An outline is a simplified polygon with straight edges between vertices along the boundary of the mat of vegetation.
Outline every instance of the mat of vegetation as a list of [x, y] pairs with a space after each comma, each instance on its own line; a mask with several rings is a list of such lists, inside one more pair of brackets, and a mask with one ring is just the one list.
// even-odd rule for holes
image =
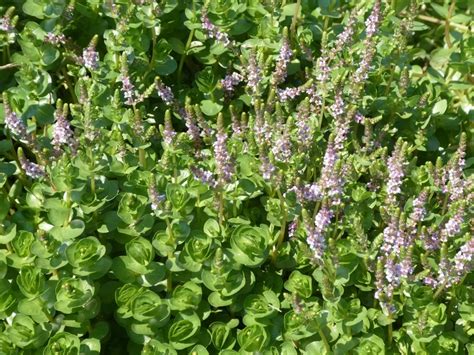
[[451, 1], [225, 0], [214, 1], [4, 0], [0, 4], [0, 202], [0, 354], [8, 354], [434, 354], [474, 354], [473, 223], [474, 188], [473, 97], [474, 45], [471, 2], [465, 0]]

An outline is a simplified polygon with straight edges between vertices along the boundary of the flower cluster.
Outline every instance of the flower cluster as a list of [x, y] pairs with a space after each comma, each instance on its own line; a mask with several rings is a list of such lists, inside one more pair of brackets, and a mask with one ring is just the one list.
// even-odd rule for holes
[[222, 31], [216, 26], [211, 22], [205, 10], [203, 10], [201, 16], [201, 24], [202, 28], [206, 33], [206, 35], [210, 38], [214, 38], [219, 42], [226, 47], [228, 47], [232, 45], [232, 43], [229, 38], [228, 34]]
[[87, 48], [84, 49], [82, 55], [82, 61], [84, 65], [87, 69], [94, 70], [98, 69], [99, 65], [99, 54], [96, 50], [97, 43], [98, 37], [94, 36], [92, 40], [90, 42]]
[[70, 147], [72, 153], [75, 154], [76, 152], [78, 143], [74, 137], [74, 133], [71, 128], [70, 124], [66, 117], [68, 112], [67, 105], [62, 106], [62, 102], [58, 100], [57, 108], [55, 114], [55, 122], [53, 126], [53, 137], [52, 142], [54, 149], [55, 155], [59, 155], [61, 152], [61, 146], [65, 145]]

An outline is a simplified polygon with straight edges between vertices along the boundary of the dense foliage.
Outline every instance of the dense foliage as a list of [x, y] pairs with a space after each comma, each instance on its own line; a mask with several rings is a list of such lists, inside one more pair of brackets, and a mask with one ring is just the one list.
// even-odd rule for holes
[[3, 94], [0, 110], [0, 354], [328, 354], [454, 354], [473, 353], [474, 319], [472, 276], [474, 245], [472, 220], [473, 204], [473, 86], [474, 45], [471, 8], [468, 1], [379, 1], [296, 0], [136, 1], [3, 0], [0, 4], [0, 90]]

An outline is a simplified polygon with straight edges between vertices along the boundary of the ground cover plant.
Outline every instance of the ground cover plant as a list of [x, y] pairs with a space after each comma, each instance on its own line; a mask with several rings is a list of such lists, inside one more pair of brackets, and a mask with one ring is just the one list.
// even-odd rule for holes
[[263, 1], [117, 1], [5, 0], [0, 3], [0, 274], [0, 354], [457, 354], [474, 353], [473, 228], [472, 87], [473, 49], [472, 4], [467, 1], [335, 1], [331, 0]]

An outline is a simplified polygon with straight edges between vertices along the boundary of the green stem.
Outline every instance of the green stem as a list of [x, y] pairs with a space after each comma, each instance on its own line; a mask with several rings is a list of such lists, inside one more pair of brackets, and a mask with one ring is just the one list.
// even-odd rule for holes
[[283, 214], [281, 222], [281, 227], [278, 239], [272, 254], [272, 262], [275, 264], [278, 252], [283, 242], [286, 231], [286, 222], [288, 214], [283, 197], [279, 189], [277, 191], [280, 201], [280, 205], [281, 209], [283, 212]]
[[69, 79], [66, 68], [64, 67], [62, 67], [62, 74], [63, 72], [65, 83], [66, 81], [67, 88], [69, 92], [74, 103], [78, 103], [78, 100], [75, 93], [71, 82]]
[[301, 5], [301, 0], [297, 0], [295, 8], [295, 11], [293, 16], [292, 21], [290, 28], [291, 39], [292, 38], [294, 38], [296, 27], [300, 11]]
[[139, 161], [141, 166], [145, 171], [146, 169], [146, 161], [145, 150], [143, 148], [139, 148]]
[[325, 350], [329, 355], [331, 352], [331, 348], [329, 343], [327, 339], [327, 338], [321, 328], [320, 330], [319, 328], [318, 332], [323, 342]]
[[[393, 327], [391, 322], [390, 324], [389, 322], [387, 331], [388, 341], [388, 347], [391, 348], [393, 339]], [[391, 315], [389, 318], [391, 319]]]
[[194, 32], [195, 30], [194, 29], [190, 31], [185, 47], [184, 51], [181, 57], [178, 68], [177, 77], [177, 81], [178, 85], [180, 85], [182, 76], [182, 71], [184, 64], [185, 59], [188, 51], [190, 47], [192, 40], [194, 36]]

